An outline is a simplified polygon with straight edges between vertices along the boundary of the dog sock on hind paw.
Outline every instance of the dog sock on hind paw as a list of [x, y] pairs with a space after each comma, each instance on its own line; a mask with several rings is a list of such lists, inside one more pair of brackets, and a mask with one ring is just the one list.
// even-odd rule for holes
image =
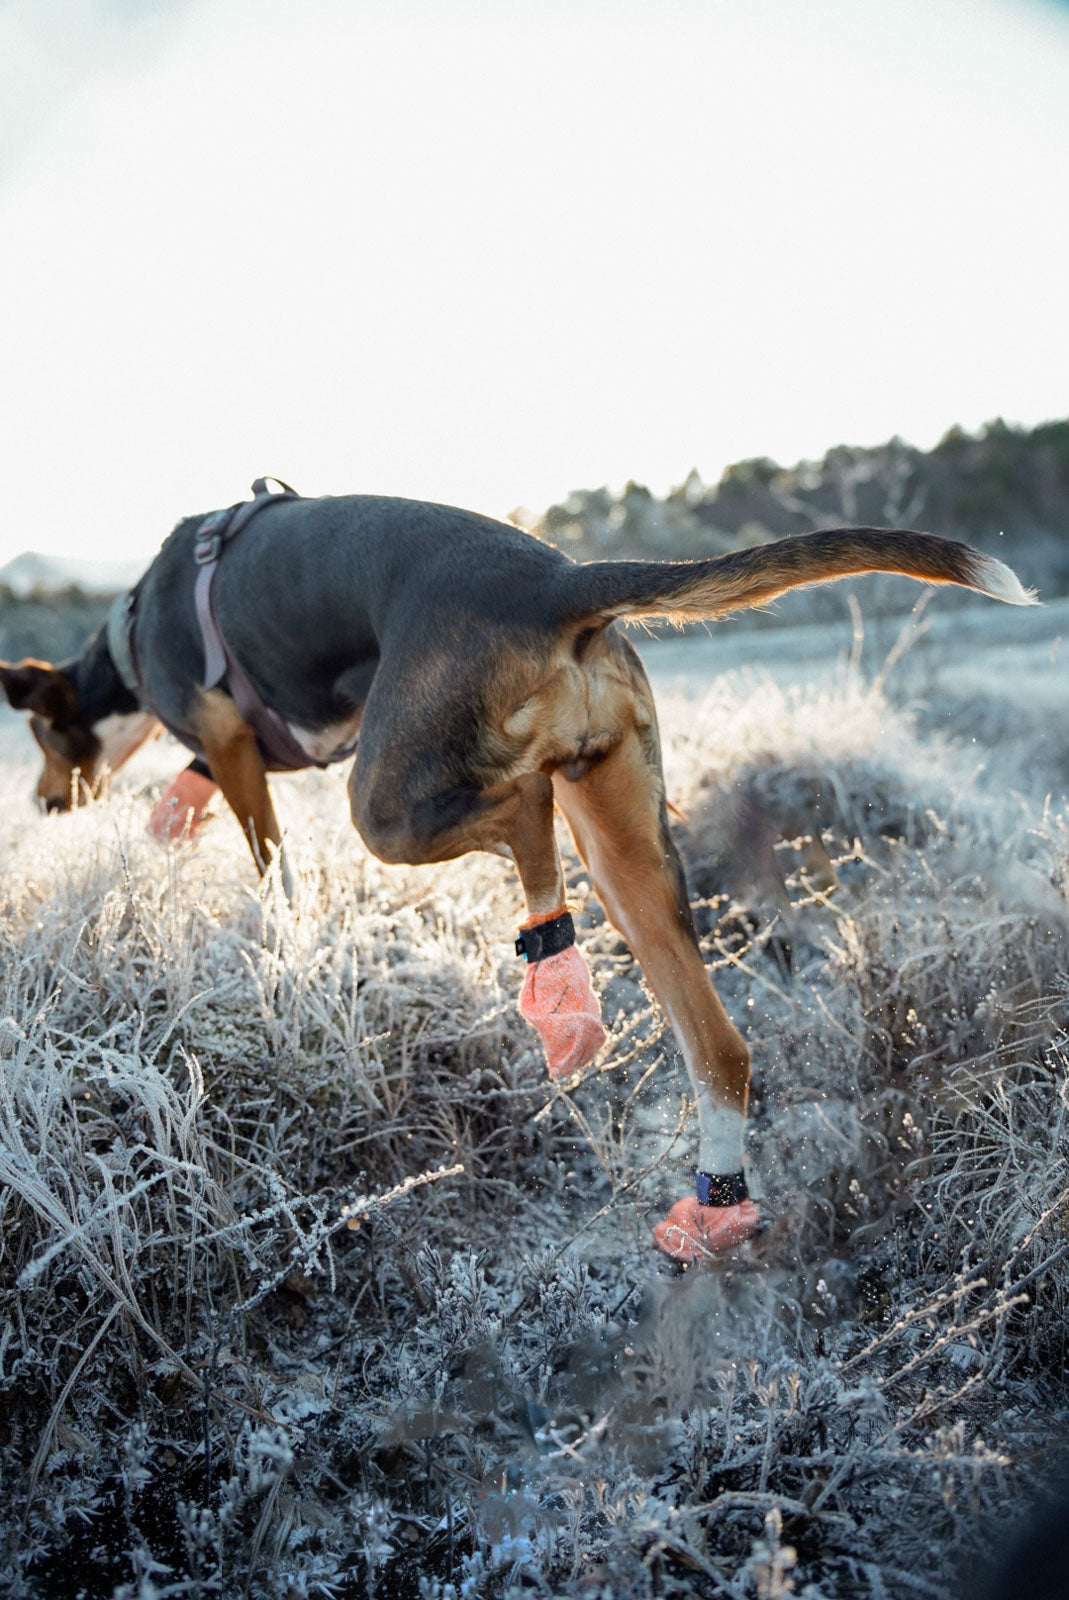
[[545, 915], [532, 917], [522, 925], [515, 949], [529, 961], [519, 1004], [521, 1015], [539, 1032], [545, 1053], [550, 1078], [563, 1079], [591, 1061], [608, 1036], [601, 1022], [599, 1001], [594, 993], [586, 963], [574, 943], [574, 923], [565, 908]]
[[212, 779], [189, 767], [183, 770], [153, 808], [146, 830], [161, 843], [175, 842], [194, 837], [205, 820], [207, 807], [219, 788]]
[[[740, 1184], [745, 1197], [728, 1204], [726, 1191], [720, 1204], [705, 1204], [696, 1196], [685, 1197], [673, 1206], [667, 1218], [653, 1229], [654, 1244], [669, 1258], [685, 1266], [709, 1259], [737, 1247], [755, 1231], [760, 1219], [756, 1206], [745, 1193], [745, 1181], [739, 1174], [737, 1178], [711, 1180], [727, 1185]], [[708, 1175], [699, 1172], [699, 1188]]]

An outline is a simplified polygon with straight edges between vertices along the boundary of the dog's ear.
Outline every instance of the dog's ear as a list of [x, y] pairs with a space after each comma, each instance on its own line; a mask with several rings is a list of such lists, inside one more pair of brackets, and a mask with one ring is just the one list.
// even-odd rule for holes
[[28, 659], [14, 665], [0, 662], [0, 682], [10, 704], [15, 710], [24, 710], [41, 717], [60, 730], [72, 721], [78, 710], [78, 696], [74, 683], [65, 673], [47, 663]]

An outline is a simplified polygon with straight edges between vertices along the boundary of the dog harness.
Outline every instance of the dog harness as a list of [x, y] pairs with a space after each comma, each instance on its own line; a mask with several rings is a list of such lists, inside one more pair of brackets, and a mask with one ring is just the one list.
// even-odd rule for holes
[[[206, 515], [197, 530], [192, 556], [197, 569], [194, 585], [194, 603], [204, 651], [203, 687], [208, 690], [221, 685], [229, 692], [243, 718], [254, 730], [268, 770], [283, 771], [325, 766], [329, 763], [315, 760], [297, 741], [278, 712], [266, 705], [227, 645], [217, 619], [213, 597], [214, 580], [223, 549], [269, 504], [301, 497], [278, 478], [258, 478], [252, 485], [253, 499]], [[162, 721], [169, 731], [199, 757], [203, 754], [196, 743], [161, 717], [147, 696], [136, 658], [133, 635], [138, 588], [116, 600], [108, 619], [107, 640], [114, 664], [125, 686]], [[279, 486], [278, 493], [268, 487], [271, 482]]]
[[[199, 568], [194, 589], [194, 603], [203, 641], [205, 661], [203, 687], [210, 690], [223, 682], [246, 722], [254, 729], [269, 770], [299, 770], [328, 763], [315, 761], [295, 739], [280, 714], [266, 705], [229, 649], [219, 626], [213, 602], [213, 585], [223, 547], [239, 534], [267, 504], [301, 497], [281, 480], [260, 478], [252, 484], [253, 499], [208, 515], [201, 523], [194, 547], [194, 560]], [[280, 493], [269, 490], [268, 482], [279, 483]]]

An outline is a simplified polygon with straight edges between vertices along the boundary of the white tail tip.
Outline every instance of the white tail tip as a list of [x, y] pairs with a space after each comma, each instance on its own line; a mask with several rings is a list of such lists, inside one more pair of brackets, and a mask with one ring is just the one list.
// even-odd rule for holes
[[978, 590], [994, 598], [1013, 605], [1026, 606], [1041, 604], [1034, 589], [1024, 589], [1012, 569], [996, 558], [985, 555], [979, 555], [975, 558], [973, 584]]

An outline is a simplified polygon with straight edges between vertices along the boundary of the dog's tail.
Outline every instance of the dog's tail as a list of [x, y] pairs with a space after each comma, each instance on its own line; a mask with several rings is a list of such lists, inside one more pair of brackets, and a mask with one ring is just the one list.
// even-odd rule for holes
[[1039, 604], [1034, 591], [1024, 589], [1009, 566], [960, 542], [910, 530], [848, 527], [799, 535], [708, 559], [689, 562], [601, 562], [569, 567], [562, 576], [558, 601], [564, 623], [598, 627], [616, 618], [666, 617], [679, 623], [723, 616], [737, 610], [763, 605], [789, 590], [868, 572], [901, 573], [932, 584], [955, 583], [1014, 605]]

